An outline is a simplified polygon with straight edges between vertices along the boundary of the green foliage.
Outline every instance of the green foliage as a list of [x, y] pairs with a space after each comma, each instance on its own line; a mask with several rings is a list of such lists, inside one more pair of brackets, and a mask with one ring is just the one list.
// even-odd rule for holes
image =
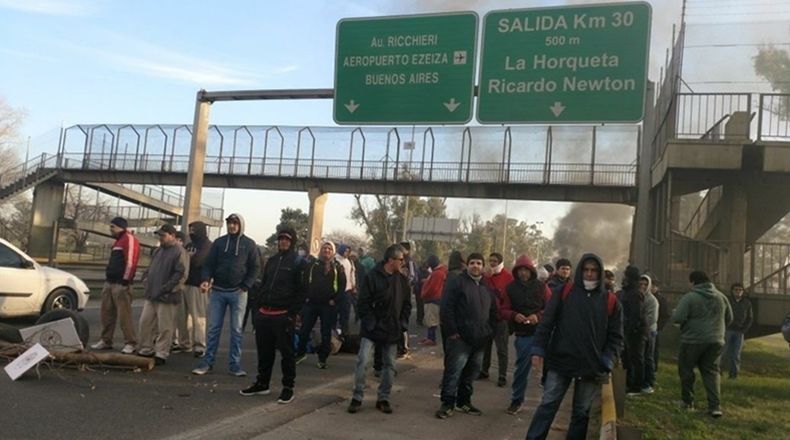
[[476, 213], [472, 218], [466, 219], [463, 223], [464, 233], [463, 238], [456, 243], [458, 248], [465, 256], [473, 252], [480, 252], [487, 256], [492, 252], [502, 253], [507, 267], [511, 266], [517, 257], [522, 254], [526, 254], [531, 257], [536, 264], [549, 258], [553, 253], [551, 241], [543, 235], [537, 224], [532, 224], [512, 218], [507, 218], [507, 234], [504, 233], [505, 215], [499, 214], [492, 219], [484, 223]]
[[[308, 241], [308, 224], [309, 215], [300, 209], [284, 208], [281, 211], [280, 221], [278, 227], [278, 229], [283, 226], [289, 226], [296, 231], [298, 241], [295, 245]], [[266, 240], [265, 243], [270, 255], [276, 252], [277, 244], [277, 233], [275, 230]]]
[[[773, 46], [768, 46], [759, 50], [758, 54], [753, 59], [754, 68], [756, 73], [764, 78], [771, 83], [772, 89], [781, 93], [790, 93], [790, 53], [786, 50], [779, 49]], [[784, 118], [790, 118], [790, 106], [787, 99], [782, 99], [777, 101], [776, 108], [767, 110], [775, 112]]]

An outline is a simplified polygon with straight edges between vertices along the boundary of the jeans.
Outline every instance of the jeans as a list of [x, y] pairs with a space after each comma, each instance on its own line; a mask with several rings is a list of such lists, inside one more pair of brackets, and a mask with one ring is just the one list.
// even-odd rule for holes
[[337, 314], [336, 307], [327, 303], [322, 304], [306, 303], [302, 310], [302, 323], [299, 335], [299, 345], [297, 351], [300, 355], [306, 352], [308, 338], [318, 319], [320, 319], [321, 344], [318, 351], [319, 362], [326, 362], [331, 350], [331, 331], [335, 327]]
[[480, 373], [484, 347], [475, 348], [459, 338], [455, 339], [447, 338], [445, 347], [444, 370], [442, 381], [441, 399], [442, 403], [451, 406], [457, 405], [462, 406], [471, 403], [471, 397], [473, 393], [473, 382]]
[[644, 357], [645, 349], [645, 336], [641, 333], [626, 335], [625, 341], [626, 345], [626, 354], [625, 365], [627, 372], [626, 381], [627, 391], [632, 392], [639, 392], [645, 385], [644, 375], [645, 369], [645, 361]]
[[378, 389], [377, 401], [388, 401], [394, 378], [394, 366], [396, 358], [396, 344], [381, 344], [364, 337], [360, 341], [360, 345], [355, 369], [354, 378], [353, 399], [361, 402], [364, 397], [364, 391], [366, 384], [368, 365], [373, 354], [374, 346], [381, 346], [383, 367], [380, 382]]
[[730, 378], [737, 378], [740, 368], [740, 358], [745, 335], [739, 331], [727, 330], [725, 333], [725, 343], [722, 354], [721, 364], [722, 368], [727, 370]]
[[545, 439], [549, 431], [557, 411], [571, 383], [575, 381], [572, 409], [572, 415], [566, 438], [571, 439], [582, 439], [586, 438], [588, 426], [590, 409], [593, 402], [600, 392], [601, 385], [594, 381], [580, 379], [562, 375], [553, 370], [548, 370], [542, 400], [535, 412], [527, 433], [526, 439]]
[[296, 368], [294, 348], [294, 327], [292, 319], [286, 315], [266, 315], [256, 312], [254, 318], [256, 345], [258, 356], [258, 370], [257, 383], [269, 386], [271, 379], [276, 352], [280, 351], [281, 357], [282, 385], [287, 388], [293, 388], [295, 384]]
[[492, 339], [487, 342], [485, 348], [481, 371], [487, 374], [491, 365], [492, 349], [492, 345], [496, 344], [496, 350], [498, 362], [498, 377], [503, 378], [507, 376], [508, 356], [508, 348], [509, 330], [507, 321], [497, 321]]
[[207, 317], [208, 324], [206, 350], [201, 364], [210, 366], [214, 364], [224, 321], [226, 308], [230, 310], [230, 329], [229, 366], [232, 371], [240, 369], [241, 357], [242, 333], [241, 327], [243, 314], [247, 304], [247, 293], [240, 290], [230, 291], [224, 291], [212, 289], [209, 295], [209, 303]]
[[349, 333], [349, 326], [350, 314], [353, 301], [351, 291], [346, 291], [336, 295], [336, 303], [338, 318], [338, 323], [343, 337]]
[[694, 371], [695, 367], [699, 369], [707, 396], [709, 410], [718, 410], [720, 406], [720, 376], [718, 362], [723, 345], [718, 343], [694, 344], [681, 343], [679, 348], [678, 365], [678, 371], [681, 383], [681, 395], [683, 402], [690, 405], [694, 403], [694, 385], [696, 378]]
[[652, 387], [655, 385], [656, 363], [654, 358], [656, 338], [656, 333], [652, 333], [645, 339], [644, 356], [644, 387]]
[[523, 403], [528, 382], [528, 378], [531, 367], [531, 357], [530, 353], [532, 346], [533, 336], [516, 336], [514, 343], [516, 351], [516, 368], [513, 376], [512, 391], [511, 399], [512, 403], [521, 404]]

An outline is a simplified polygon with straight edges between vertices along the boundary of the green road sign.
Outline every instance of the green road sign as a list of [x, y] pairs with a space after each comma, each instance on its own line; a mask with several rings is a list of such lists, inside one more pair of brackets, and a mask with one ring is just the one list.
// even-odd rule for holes
[[334, 111], [334, 119], [339, 124], [421, 124], [426, 123], [463, 124], [471, 119], [474, 84], [475, 60], [478, 16], [473, 12], [458, 13], [340, 20], [337, 24]]
[[651, 6], [643, 1], [586, 6], [493, 11], [484, 16], [484, 23], [477, 116], [480, 123], [541, 123], [638, 122], [643, 116], [651, 15]]

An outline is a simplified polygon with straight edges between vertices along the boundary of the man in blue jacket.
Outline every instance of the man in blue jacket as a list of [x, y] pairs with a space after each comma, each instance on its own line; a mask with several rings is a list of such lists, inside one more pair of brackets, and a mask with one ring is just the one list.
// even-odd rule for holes
[[566, 438], [586, 438], [591, 405], [600, 389], [601, 382], [606, 379], [623, 344], [622, 308], [614, 295], [607, 290], [603, 278], [604, 264], [598, 256], [590, 253], [583, 255], [579, 263], [572, 283], [568, 283], [557, 293], [553, 294], [545, 310], [534, 336], [532, 351], [533, 368], [541, 369], [545, 360], [548, 371], [542, 400], [534, 415], [527, 434], [527, 439], [545, 439], [558, 409], [571, 383], [575, 381], [572, 415]]
[[198, 375], [206, 374], [211, 370], [214, 363], [226, 310], [230, 310], [230, 320], [231, 342], [229, 349], [229, 372], [236, 376], [247, 376], [241, 368], [242, 320], [247, 301], [247, 296], [260, 270], [260, 258], [256, 243], [244, 234], [244, 220], [240, 215], [234, 213], [226, 218], [227, 234], [213, 242], [203, 267], [201, 289], [207, 291], [210, 287], [208, 314], [207, 347], [204, 356], [192, 373]]

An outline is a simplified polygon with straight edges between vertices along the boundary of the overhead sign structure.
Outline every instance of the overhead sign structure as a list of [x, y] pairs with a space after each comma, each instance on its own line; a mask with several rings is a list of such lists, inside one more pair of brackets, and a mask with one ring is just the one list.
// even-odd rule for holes
[[334, 119], [339, 124], [464, 124], [471, 119], [473, 98], [478, 17], [473, 11], [456, 13], [352, 19], [343, 19], [337, 24], [334, 111]]
[[479, 123], [558, 123], [637, 122], [643, 118], [651, 16], [651, 6], [644, 1], [600, 5], [493, 11], [484, 16], [484, 24], [477, 112]]

